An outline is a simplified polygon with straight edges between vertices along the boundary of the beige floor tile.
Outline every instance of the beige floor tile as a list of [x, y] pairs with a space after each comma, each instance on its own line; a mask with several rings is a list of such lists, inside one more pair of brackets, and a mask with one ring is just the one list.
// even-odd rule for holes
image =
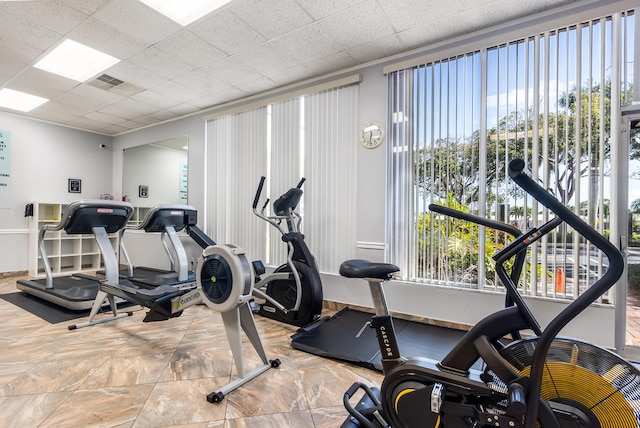
[[57, 393], [49, 393], [0, 397], [0, 426], [7, 428], [16, 428], [39, 427], [42, 422], [57, 408], [67, 399], [71, 392], [59, 392]]
[[79, 390], [70, 395], [59, 408], [40, 425], [41, 428], [57, 428], [98, 427], [131, 426], [154, 388], [154, 385], [138, 385], [132, 386], [85, 390]]

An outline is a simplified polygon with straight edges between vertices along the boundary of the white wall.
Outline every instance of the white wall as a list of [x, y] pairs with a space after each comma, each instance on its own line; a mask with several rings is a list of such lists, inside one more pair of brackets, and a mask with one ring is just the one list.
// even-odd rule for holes
[[[91, 133], [22, 118], [0, 112], [0, 129], [11, 132], [11, 208], [0, 210], [0, 272], [24, 271], [28, 269], [28, 220], [24, 216], [25, 205], [29, 202], [58, 202], [67, 203], [79, 199], [96, 199], [105, 193], [112, 193], [112, 170], [111, 137]], [[68, 178], [81, 179], [81, 193], [68, 193]], [[99, 148], [100, 143], [106, 145], [105, 149]]]

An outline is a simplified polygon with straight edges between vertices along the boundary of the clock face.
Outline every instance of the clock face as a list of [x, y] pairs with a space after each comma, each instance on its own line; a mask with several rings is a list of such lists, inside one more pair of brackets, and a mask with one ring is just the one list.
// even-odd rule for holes
[[360, 139], [361, 145], [366, 148], [371, 149], [378, 147], [384, 142], [384, 131], [381, 124], [372, 122], [364, 126], [361, 130]]

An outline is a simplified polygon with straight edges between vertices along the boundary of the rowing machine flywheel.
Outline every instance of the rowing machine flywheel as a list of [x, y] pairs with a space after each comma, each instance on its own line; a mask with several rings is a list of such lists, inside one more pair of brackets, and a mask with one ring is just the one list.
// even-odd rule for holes
[[197, 263], [196, 274], [197, 286], [201, 293], [205, 304], [210, 308], [219, 312], [226, 312], [234, 309], [251, 299], [254, 281], [254, 275], [243, 249], [229, 244], [209, 246], [204, 250]]
[[[556, 338], [549, 349], [546, 359], [541, 388], [541, 397], [550, 402], [555, 402], [575, 408], [579, 414], [598, 421], [591, 420], [592, 426], [599, 426], [603, 428], [640, 428], [640, 371], [628, 362], [612, 352], [589, 343], [567, 338]], [[514, 342], [501, 350], [501, 355], [523, 376], [529, 376], [537, 338], [530, 338]], [[500, 382], [492, 386], [497, 389], [507, 388]]]

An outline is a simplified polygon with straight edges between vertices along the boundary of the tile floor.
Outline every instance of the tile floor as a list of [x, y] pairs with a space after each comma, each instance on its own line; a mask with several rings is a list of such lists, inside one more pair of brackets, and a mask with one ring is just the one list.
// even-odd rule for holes
[[[206, 401], [206, 395], [236, 378], [230, 350], [220, 315], [204, 306], [188, 308], [182, 316], [165, 322], [143, 323], [144, 310], [138, 310], [130, 317], [73, 331], [68, 330], [69, 323], [50, 324], [10, 303], [0, 299], [0, 427], [57, 427], [134, 427], [207, 427], [226, 428], [257, 427], [265, 428], [338, 427], [347, 416], [342, 404], [343, 393], [358, 379], [373, 385], [380, 383], [382, 378], [377, 372], [344, 364], [295, 350], [290, 347], [290, 337], [297, 328], [256, 316], [256, 322], [269, 359], [281, 359], [280, 368], [271, 369], [226, 396], [221, 403], [212, 404]], [[260, 359], [246, 340], [244, 350], [245, 373], [260, 365]], [[15, 292], [15, 278], [0, 279], [0, 293]]]
[[[279, 368], [269, 370], [247, 384], [228, 394], [221, 403], [213, 404], [206, 401], [206, 395], [235, 379], [235, 370], [220, 315], [203, 306], [189, 307], [182, 316], [165, 322], [143, 323], [144, 309], [136, 310], [132, 317], [73, 331], [67, 329], [68, 323], [50, 324], [10, 303], [0, 299], [0, 426], [6, 428], [57, 427], [115, 427], [119, 428], [180, 427], [240, 428], [245, 427], [276, 428], [339, 427], [346, 416], [342, 403], [343, 392], [356, 380], [379, 386], [382, 376], [376, 372], [304, 353], [290, 348], [290, 337], [297, 328], [259, 317], [256, 321], [269, 358], [282, 360]], [[259, 365], [260, 361], [249, 343], [245, 341], [245, 372]], [[15, 277], [0, 278], [0, 293], [15, 293]], [[640, 309], [630, 305], [630, 319], [635, 317], [640, 332]], [[640, 345], [640, 334], [629, 339]]]

